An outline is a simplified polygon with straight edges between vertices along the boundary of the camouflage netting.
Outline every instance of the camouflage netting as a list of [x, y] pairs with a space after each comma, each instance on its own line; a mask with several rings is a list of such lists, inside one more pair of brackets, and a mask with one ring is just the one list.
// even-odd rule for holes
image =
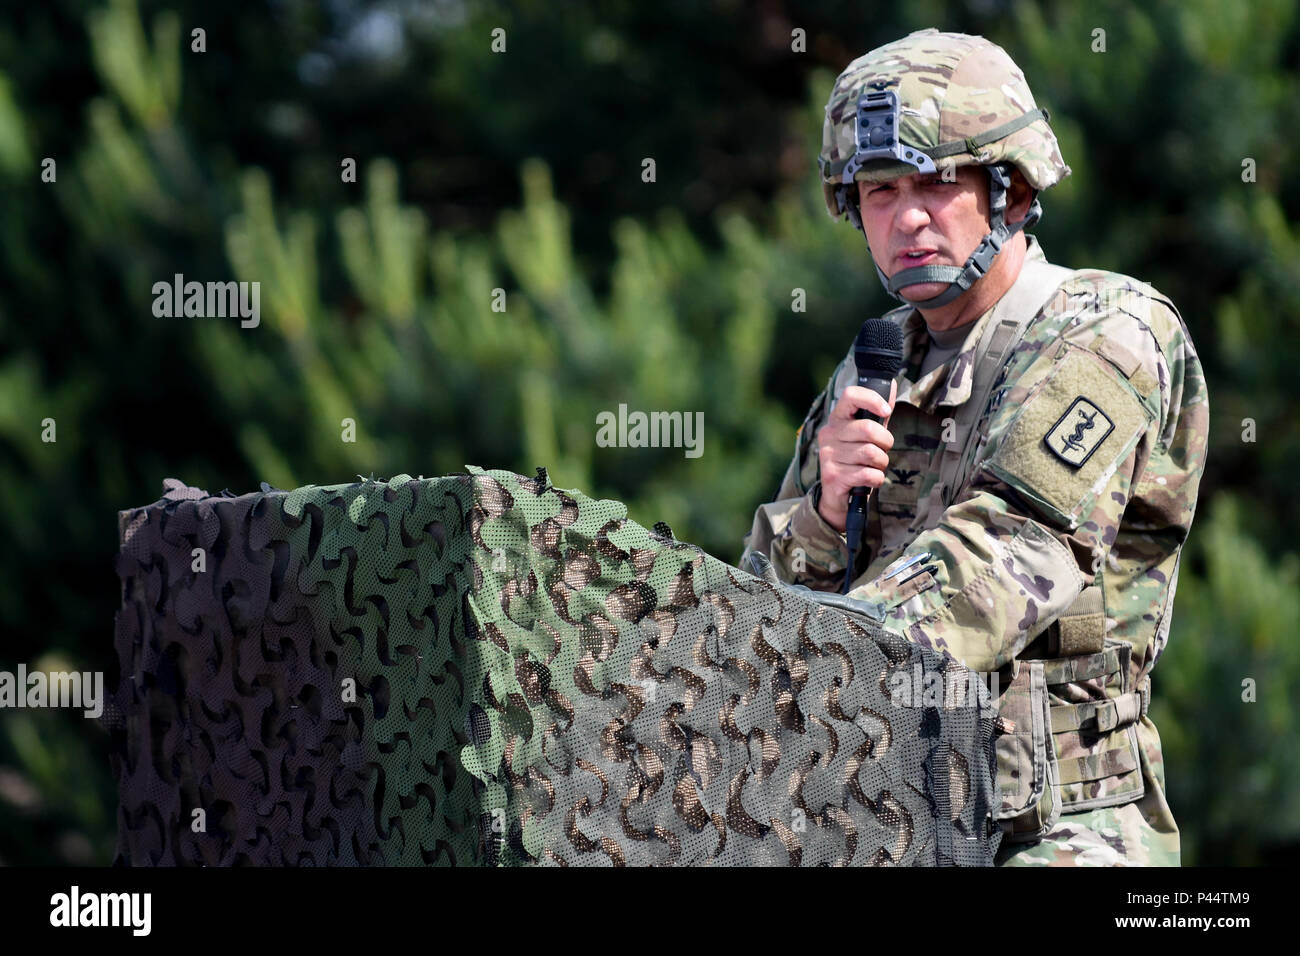
[[118, 865], [347, 864], [421, 865], [616, 864], [991, 864], [1001, 834], [991, 825], [993, 719], [974, 707], [902, 706], [890, 700], [891, 674], [921, 668], [961, 679], [962, 664], [888, 635], [872, 622], [732, 568], [691, 546], [627, 520], [625, 506], [502, 471], [471, 473], [425, 480], [409, 478], [216, 497], [169, 479], [162, 500], [120, 514], [123, 603], [115, 628], [121, 680], [106, 712], [120, 794]]

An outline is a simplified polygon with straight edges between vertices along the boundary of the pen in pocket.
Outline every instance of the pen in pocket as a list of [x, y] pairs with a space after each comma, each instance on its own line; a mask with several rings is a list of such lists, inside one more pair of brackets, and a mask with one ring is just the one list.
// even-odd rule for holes
[[927, 572], [934, 574], [937, 570], [937, 565], [926, 565], [908, 576], [898, 583], [900, 587], [912, 579], [921, 575]]
[[913, 566], [919, 562], [925, 561], [931, 557], [931, 552], [922, 552], [911, 557], [891, 570], [884, 574], [882, 580], [887, 580], [900, 574]]

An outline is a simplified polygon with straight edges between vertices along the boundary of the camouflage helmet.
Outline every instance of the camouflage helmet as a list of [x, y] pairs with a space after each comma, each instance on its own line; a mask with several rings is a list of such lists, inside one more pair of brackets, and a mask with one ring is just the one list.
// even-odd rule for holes
[[[982, 37], [926, 29], [872, 51], [853, 61], [837, 78], [825, 110], [822, 148], [818, 160], [826, 207], [834, 220], [846, 215], [861, 230], [855, 181], [880, 182], [917, 172], [937, 172], [952, 166], [985, 165], [990, 175], [990, 207], [993, 229], [963, 270], [953, 266], [924, 266], [881, 281], [896, 299], [900, 286], [922, 281], [946, 281], [953, 284], [943, 295], [916, 305], [938, 306], [962, 293], [985, 272], [1007, 237], [1041, 217], [1036, 193], [1054, 185], [1069, 174], [1044, 110], [1038, 109], [1022, 73], [1003, 49]], [[1029, 214], [1020, 223], [1007, 225], [1002, 217], [1011, 166], [1019, 169], [1036, 194]]]

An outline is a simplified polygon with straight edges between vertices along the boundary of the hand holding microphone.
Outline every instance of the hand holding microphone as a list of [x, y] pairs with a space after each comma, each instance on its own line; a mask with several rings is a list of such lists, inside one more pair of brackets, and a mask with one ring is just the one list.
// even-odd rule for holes
[[858, 372], [858, 385], [846, 387], [818, 436], [822, 491], [818, 511], [829, 525], [845, 533], [849, 549], [849, 564], [846, 570], [844, 593], [848, 591], [856, 553], [861, 543], [865, 523], [866, 501], [870, 491], [884, 483], [889, 451], [894, 441], [886, 426], [896, 394], [895, 377], [902, 363], [902, 340], [900, 327], [886, 320], [870, 319], [863, 323], [853, 350]]
[[818, 434], [820, 473], [822, 488], [818, 511], [826, 522], [837, 531], [844, 533], [851, 492], [856, 488], [877, 488], [883, 484], [893, 437], [886, 427], [895, 396], [892, 390], [888, 402], [876, 392], [857, 386], [848, 386]]

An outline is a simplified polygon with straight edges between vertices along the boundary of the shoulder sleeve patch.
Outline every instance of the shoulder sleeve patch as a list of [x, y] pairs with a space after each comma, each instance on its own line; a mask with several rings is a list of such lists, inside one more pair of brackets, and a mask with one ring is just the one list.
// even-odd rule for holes
[[1080, 468], [1114, 431], [1114, 423], [1096, 403], [1082, 396], [1078, 395], [1044, 437], [1044, 443], [1060, 458], [1073, 468]]
[[1023, 493], [1071, 526], [1133, 448], [1151, 421], [1150, 413], [1126, 380], [1107, 361], [1086, 349], [1071, 346], [1047, 378], [1038, 385], [1012, 420], [986, 467], [1010, 486]]

